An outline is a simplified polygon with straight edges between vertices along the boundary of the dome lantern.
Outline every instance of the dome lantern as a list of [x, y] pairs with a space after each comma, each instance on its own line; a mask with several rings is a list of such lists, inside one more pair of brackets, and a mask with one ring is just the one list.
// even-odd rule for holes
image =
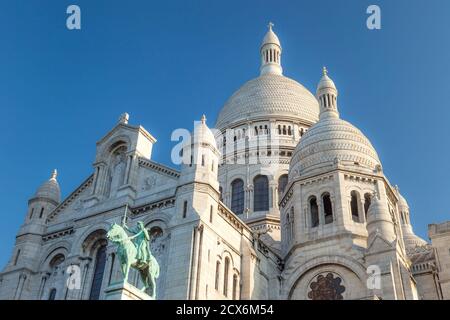
[[321, 79], [318, 85], [316, 95], [320, 105], [320, 118], [325, 117], [332, 117], [336, 118], [340, 116], [337, 107], [337, 100], [338, 92], [334, 83], [332, 79], [328, 76], [328, 72], [325, 66], [323, 68], [323, 74]]
[[273, 74], [282, 75], [281, 59], [281, 55], [282, 51], [280, 42], [277, 36], [273, 31], [272, 28], [274, 25], [271, 21], [268, 25], [269, 29], [264, 38], [261, 47], [260, 51], [261, 57], [261, 66], [260, 70], [261, 76], [268, 73]]

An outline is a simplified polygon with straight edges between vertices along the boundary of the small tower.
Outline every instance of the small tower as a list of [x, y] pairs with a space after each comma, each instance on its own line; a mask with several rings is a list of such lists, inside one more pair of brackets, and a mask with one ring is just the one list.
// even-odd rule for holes
[[327, 67], [323, 67], [323, 74], [321, 79], [318, 85], [316, 93], [316, 98], [318, 99], [320, 107], [320, 118], [332, 117], [336, 118], [339, 117], [339, 114], [337, 106], [337, 100], [338, 92], [334, 83], [332, 79], [328, 76], [328, 72], [326, 68]]
[[200, 121], [195, 124], [195, 127], [191, 137], [190, 143], [185, 144], [183, 148], [183, 166], [181, 172], [180, 183], [201, 182], [211, 185], [215, 190], [219, 191], [218, 174], [218, 164], [220, 160], [220, 153], [217, 147], [215, 136], [206, 124], [206, 118], [204, 114]]
[[40, 256], [40, 249], [42, 240], [42, 236], [46, 231], [46, 221], [48, 214], [54, 210], [59, 205], [61, 196], [60, 189], [57, 179], [57, 173], [56, 169], [52, 173], [50, 179], [46, 181], [39, 187], [34, 195], [28, 202], [28, 211], [25, 220], [16, 237], [16, 242], [12, 258], [8, 266], [11, 268], [26, 267], [32, 270], [36, 265]]
[[274, 24], [270, 22], [268, 26], [269, 29], [264, 38], [261, 47], [260, 51], [261, 57], [261, 66], [260, 71], [261, 75], [267, 74], [271, 74], [282, 75], [281, 56], [282, 50], [280, 42], [277, 36], [273, 31], [272, 28]]
[[[181, 299], [192, 299], [196, 294], [196, 285], [197, 277], [193, 277], [199, 264], [198, 257], [198, 251], [201, 245], [204, 233], [206, 239], [213, 239], [213, 233], [205, 235], [212, 230], [203, 226], [207, 224], [212, 227], [213, 216], [217, 214], [219, 199], [218, 165], [220, 157], [213, 132], [206, 126], [206, 117], [202, 116], [201, 121], [196, 123], [191, 138], [184, 142], [182, 150], [183, 163], [175, 197], [175, 207], [176, 213], [174, 218], [176, 222], [171, 230], [171, 240], [178, 245], [171, 248], [173, 255], [177, 257], [176, 263], [167, 265], [167, 274], [172, 274], [171, 282], [166, 289], [166, 294]], [[182, 251], [176, 247], [185, 247]]]
[[60, 202], [61, 198], [60, 187], [57, 180], [57, 171], [56, 169], [51, 173], [50, 179], [43, 183], [38, 189], [33, 197], [29, 201], [29, 220], [36, 221], [44, 222], [49, 212], [51, 212]]
[[398, 206], [398, 210], [400, 218], [403, 239], [405, 244], [406, 249], [413, 249], [417, 246], [422, 246], [428, 244], [425, 240], [416, 235], [413, 230], [410, 219], [410, 209], [408, 204], [406, 200], [400, 193], [398, 186], [394, 186], [399, 199]]
[[393, 221], [386, 203], [378, 198], [376, 192], [372, 197], [372, 201], [370, 206], [368, 210], [367, 220], [368, 242], [369, 245], [377, 235], [390, 243], [394, 241], [396, 237]]

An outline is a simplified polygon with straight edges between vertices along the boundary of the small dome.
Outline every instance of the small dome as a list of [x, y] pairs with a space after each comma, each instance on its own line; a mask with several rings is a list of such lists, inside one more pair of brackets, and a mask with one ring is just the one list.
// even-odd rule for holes
[[333, 89], [337, 91], [336, 87], [332, 79], [328, 76], [328, 72], [326, 68], [327, 67], [323, 67], [323, 75], [318, 85], [317, 89], [317, 93], [318, 93], [322, 90], [327, 89]]
[[402, 211], [409, 211], [409, 206], [405, 198], [399, 193], [398, 194], [399, 198], [398, 207], [399, 205], [399, 210]]
[[55, 201], [59, 203], [61, 199], [60, 187], [57, 181], [56, 176], [57, 178], [57, 173], [56, 169], [55, 169], [52, 174], [50, 179], [42, 184], [37, 190], [34, 196], [34, 197], [38, 198], [44, 198], [49, 199]]
[[198, 122], [195, 126], [193, 134], [194, 143], [199, 142], [205, 143], [210, 145], [217, 149], [217, 146], [216, 139], [213, 133], [208, 127], [206, 124], [206, 119], [205, 115], [203, 115], [200, 122]]
[[422, 246], [427, 244], [427, 242], [423, 239], [413, 233], [411, 226], [410, 228], [402, 228], [403, 234], [403, 239], [407, 250], [412, 249], [418, 246]]
[[309, 174], [322, 169], [332, 168], [338, 163], [343, 166], [350, 166], [373, 173], [381, 163], [375, 150], [370, 142], [361, 131], [348, 122], [339, 118], [323, 118], [309, 129], [301, 139], [294, 152], [291, 160], [290, 169], [290, 177]]
[[299, 83], [289, 78], [281, 75], [267, 73], [247, 82], [237, 91], [232, 95], [221, 110], [216, 123], [216, 128], [221, 129], [231, 126], [240, 121], [253, 120], [277, 116], [283, 116], [298, 120], [309, 121], [313, 123], [317, 121], [319, 117], [319, 106], [317, 100], [311, 92]]
[[281, 45], [279, 39], [272, 29], [273, 24], [269, 24], [269, 29], [263, 39], [261, 46], [262, 47], [267, 44], [273, 44], [277, 45], [281, 47]]
[[317, 91], [317, 95], [320, 102], [320, 110], [319, 121], [315, 124], [304, 134], [293, 153], [290, 164], [289, 175], [290, 179], [300, 176], [331, 169], [337, 166], [347, 167], [372, 173], [381, 170], [381, 163], [375, 150], [370, 142], [361, 131], [348, 122], [339, 118], [339, 113], [337, 107], [337, 90], [334, 83], [328, 76], [326, 68], [324, 66], [322, 77], [318, 85]]

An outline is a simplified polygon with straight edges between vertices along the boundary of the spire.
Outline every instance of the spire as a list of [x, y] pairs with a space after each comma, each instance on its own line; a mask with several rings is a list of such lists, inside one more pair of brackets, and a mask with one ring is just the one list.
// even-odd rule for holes
[[201, 122], [202, 124], [206, 124], [206, 117], [204, 113], [201, 118]]
[[320, 118], [332, 117], [337, 118], [339, 117], [339, 114], [337, 106], [337, 100], [338, 92], [334, 83], [332, 79], [328, 75], [328, 69], [324, 66], [322, 70], [322, 77], [318, 85], [317, 89], [316, 96], [319, 101], [320, 107]]
[[277, 36], [272, 29], [274, 25], [271, 21], [268, 25], [268, 30], [263, 40], [260, 51], [261, 57], [261, 66], [260, 71], [261, 75], [268, 74], [266, 73], [280, 75], [282, 74], [281, 59], [281, 53], [282, 51], [280, 42]]
[[50, 181], [51, 180], [56, 180], [57, 176], [57, 169], [54, 169], [51, 175]]

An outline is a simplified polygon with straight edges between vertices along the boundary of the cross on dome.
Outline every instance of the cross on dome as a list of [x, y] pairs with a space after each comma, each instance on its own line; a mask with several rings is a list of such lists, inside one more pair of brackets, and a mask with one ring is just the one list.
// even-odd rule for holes
[[274, 23], [270, 22], [269, 21], [268, 25], [270, 32], [272, 29], [273, 26], [274, 28]]
[[328, 71], [326, 67], [326, 66], [323, 66], [322, 72], [323, 70], [323, 74], [325, 77], [328, 73]]

